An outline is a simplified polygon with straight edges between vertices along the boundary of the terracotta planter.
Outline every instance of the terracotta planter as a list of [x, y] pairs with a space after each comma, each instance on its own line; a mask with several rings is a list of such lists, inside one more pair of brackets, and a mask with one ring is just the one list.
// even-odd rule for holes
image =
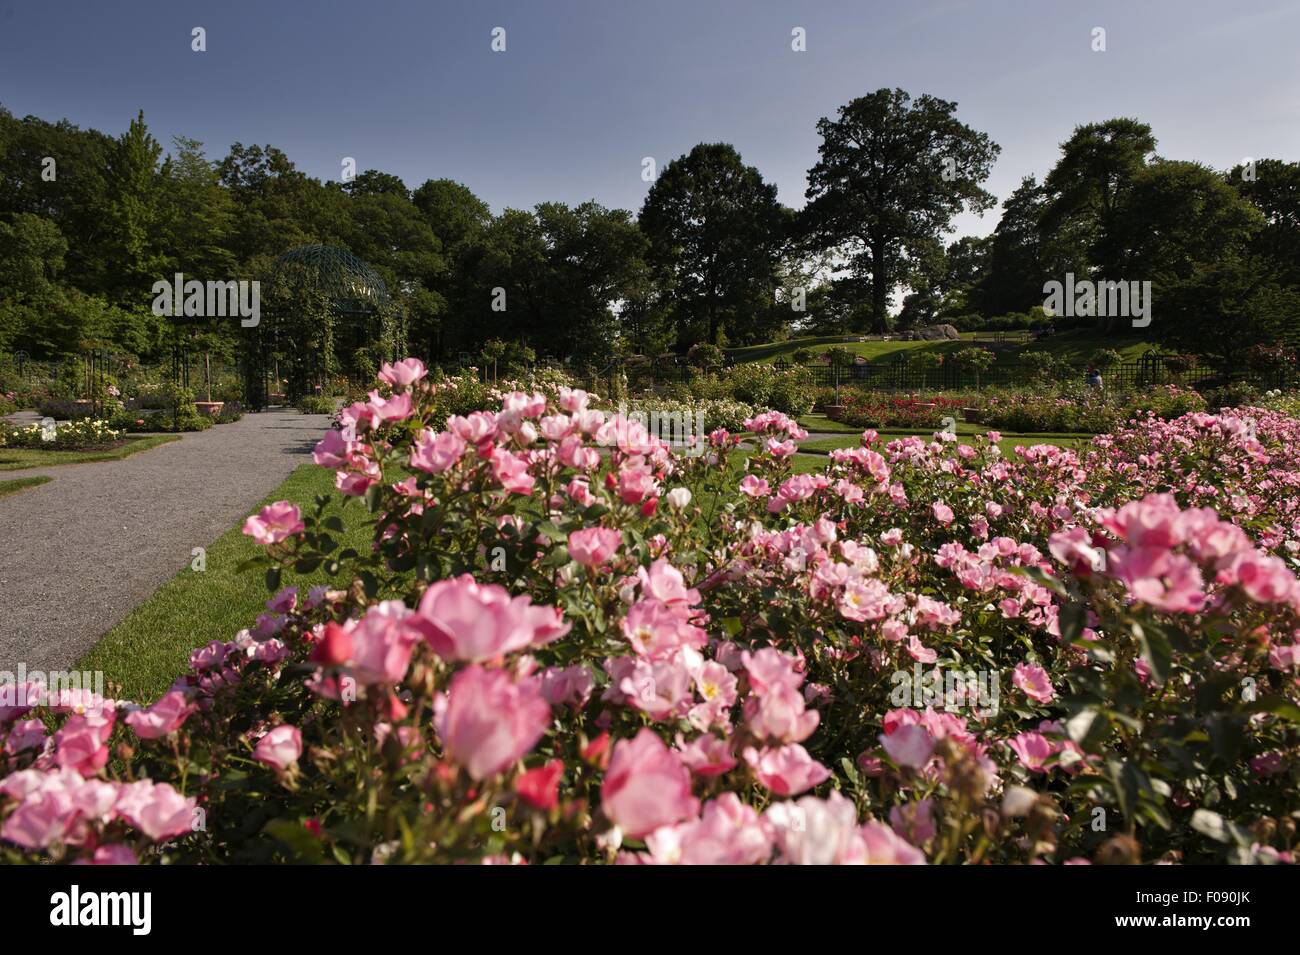
[[194, 404], [199, 413], [215, 419], [219, 416], [224, 405], [224, 401], [196, 401]]
[[823, 411], [827, 418], [833, 421], [839, 421], [846, 410], [848, 406], [841, 404], [824, 405]]

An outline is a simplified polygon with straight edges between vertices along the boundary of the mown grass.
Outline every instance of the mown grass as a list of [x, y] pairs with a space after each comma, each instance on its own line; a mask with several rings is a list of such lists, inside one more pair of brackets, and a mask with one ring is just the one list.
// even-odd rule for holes
[[116, 460], [180, 439], [180, 435], [168, 434], [127, 437], [124, 444], [114, 448], [98, 450], [48, 450], [13, 448], [0, 448], [0, 471], [18, 470], [29, 468]]
[[2, 497], [16, 493], [25, 489], [41, 485], [53, 479], [47, 476], [36, 476], [6, 480], [0, 480], [0, 497]]
[[[269, 598], [261, 572], [235, 573], [240, 563], [260, 552], [261, 548], [241, 532], [242, 520], [206, 549], [204, 571], [198, 572], [186, 566], [104, 636], [77, 664], [78, 669], [103, 671], [106, 680], [120, 684], [123, 697], [149, 702], [166, 690], [186, 668], [189, 651], [215, 639], [228, 640], [240, 629], [251, 626]], [[308, 510], [318, 494], [334, 493], [325, 515], [342, 514], [346, 532], [334, 535], [341, 548], [369, 549], [371, 536], [364, 507], [354, 499], [345, 504], [333, 487], [334, 471], [304, 463], [251, 512], [275, 500], [290, 500]], [[329, 581], [323, 569], [309, 575], [284, 574], [283, 585], [298, 585], [302, 597], [312, 585]]]
[[901, 352], [913, 351], [950, 352], [978, 344], [996, 351], [1000, 360], [1011, 360], [1024, 351], [1046, 351], [1064, 360], [1076, 363], [1087, 362], [1097, 350], [1104, 348], [1118, 351], [1122, 361], [1137, 361], [1145, 351], [1155, 346], [1148, 339], [1125, 331], [1103, 332], [1099, 329], [1062, 332], [1041, 341], [995, 343], [987, 340], [973, 341], [974, 333], [965, 333], [958, 341], [888, 341], [844, 342], [838, 337], [806, 337], [730, 350], [737, 361], [770, 363], [782, 360], [792, 362], [794, 352], [801, 349], [818, 354], [832, 347], [843, 348], [870, 361], [888, 361]]
[[[1016, 446], [1029, 446], [1043, 444], [1072, 449], [1088, 444], [1093, 436], [1089, 434], [1021, 434], [1003, 432], [998, 444], [1004, 455], [1010, 455]], [[809, 439], [799, 444], [800, 454], [823, 455], [837, 449], [856, 447], [859, 443], [858, 435], [845, 435], [841, 436]], [[879, 445], [914, 434], [929, 439], [936, 429], [926, 430], [891, 429], [877, 432], [880, 436]], [[969, 438], [977, 433], [986, 433], [989, 429], [984, 426], [974, 426], [978, 431], [963, 430], [958, 424], [958, 438]]]

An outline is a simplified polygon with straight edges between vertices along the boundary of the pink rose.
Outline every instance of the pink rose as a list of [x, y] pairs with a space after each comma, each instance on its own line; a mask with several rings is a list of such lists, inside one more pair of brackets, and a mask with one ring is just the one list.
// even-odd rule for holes
[[483, 662], [507, 653], [551, 642], [569, 631], [570, 627], [553, 607], [534, 606], [528, 596], [513, 597], [504, 588], [493, 584], [480, 584], [468, 573], [459, 577], [433, 583], [421, 598], [417, 615], [412, 622], [435, 652], [445, 659]]
[[149, 708], [133, 711], [124, 720], [141, 739], [154, 739], [165, 736], [179, 729], [191, 713], [197, 709], [196, 705], [187, 703], [187, 699], [184, 693], [178, 690], [173, 690], [165, 694]]
[[608, 562], [622, 544], [622, 533], [614, 529], [602, 527], [592, 527], [570, 533], [568, 540], [569, 555], [582, 566], [594, 569]]
[[539, 681], [527, 678], [517, 683], [507, 672], [470, 665], [453, 676], [444, 702], [435, 718], [435, 726], [448, 758], [465, 769], [472, 778], [480, 781], [500, 773], [532, 749], [549, 726], [551, 715], [550, 707], [541, 695]]
[[760, 751], [752, 747], [745, 749], [744, 757], [762, 784], [773, 793], [780, 796], [796, 795], [820, 784], [830, 777], [829, 770], [811, 757], [801, 744], [795, 743], [776, 748], [765, 748]]
[[699, 802], [691, 793], [691, 775], [679, 756], [668, 748], [652, 730], [643, 727], [632, 740], [620, 740], [615, 746], [601, 789], [601, 803], [606, 815], [629, 837], [639, 838], [662, 826], [695, 816], [699, 809]]
[[426, 429], [421, 431], [411, 454], [410, 467], [433, 474], [441, 474], [448, 470], [460, 460], [467, 446], [463, 438], [451, 432], [434, 433]]
[[256, 760], [277, 770], [285, 770], [300, 758], [303, 748], [301, 733], [297, 727], [287, 724], [276, 727], [265, 734], [256, 745], [253, 755]]
[[1041, 666], [1018, 663], [1014, 669], [1013, 676], [1013, 684], [1033, 700], [1045, 704], [1051, 702], [1056, 695], [1047, 673]]
[[125, 817], [152, 840], [158, 842], [191, 831], [196, 801], [182, 797], [171, 785], [164, 783], [156, 784], [146, 780], [122, 787], [122, 792], [115, 810]]
[[297, 506], [287, 501], [277, 501], [261, 509], [258, 514], [248, 517], [243, 526], [243, 533], [251, 537], [258, 543], [265, 545], [275, 544], [303, 531], [306, 527], [300, 518], [300, 512]]
[[371, 607], [360, 621], [350, 623], [347, 627], [352, 646], [347, 665], [350, 673], [360, 685], [369, 685], [400, 682], [405, 676], [414, 647], [421, 635], [414, 625], [414, 613], [400, 601], [388, 600]]
[[425, 365], [417, 358], [408, 358], [391, 364], [387, 363], [382, 365], [377, 377], [394, 388], [405, 388], [425, 377], [427, 373]]
[[107, 762], [109, 754], [106, 743], [112, 732], [116, 713], [110, 709], [105, 709], [97, 713], [71, 716], [55, 734], [56, 762], [62, 768], [75, 770], [85, 776], [95, 775]]
[[0, 831], [1, 838], [31, 850], [42, 849], [64, 838], [78, 814], [70, 795], [66, 789], [50, 787], [28, 797], [6, 820]]
[[880, 737], [882, 745], [893, 762], [900, 766], [919, 770], [928, 763], [933, 752], [933, 740], [929, 732], [918, 724], [909, 724], [896, 727], [893, 732]]

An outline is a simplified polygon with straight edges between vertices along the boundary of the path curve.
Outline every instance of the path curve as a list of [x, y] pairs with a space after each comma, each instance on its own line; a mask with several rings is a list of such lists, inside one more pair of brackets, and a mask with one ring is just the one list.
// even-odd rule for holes
[[0, 671], [14, 672], [21, 661], [30, 670], [67, 669], [130, 611], [191, 561], [191, 548], [206, 547], [243, 518], [309, 456], [312, 447], [328, 427], [328, 417], [287, 410], [260, 412], [115, 461], [42, 467], [0, 473], [0, 480], [48, 474], [53, 481], [0, 499]]

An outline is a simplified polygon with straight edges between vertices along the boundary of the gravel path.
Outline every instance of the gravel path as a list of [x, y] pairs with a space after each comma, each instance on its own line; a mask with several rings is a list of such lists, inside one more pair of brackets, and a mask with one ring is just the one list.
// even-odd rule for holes
[[60, 669], [69, 667], [130, 611], [191, 561], [192, 547], [206, 547], [245, 516], [301, 464], [329, 424], [326, 416], [279, 410], [255, 414], [116, 461], [25, 469], [0, 473], [0, 480], [47, 474], [53, 481], [0, 499], [0, 671], [14, 671], [20, 661], [30, 669]]

